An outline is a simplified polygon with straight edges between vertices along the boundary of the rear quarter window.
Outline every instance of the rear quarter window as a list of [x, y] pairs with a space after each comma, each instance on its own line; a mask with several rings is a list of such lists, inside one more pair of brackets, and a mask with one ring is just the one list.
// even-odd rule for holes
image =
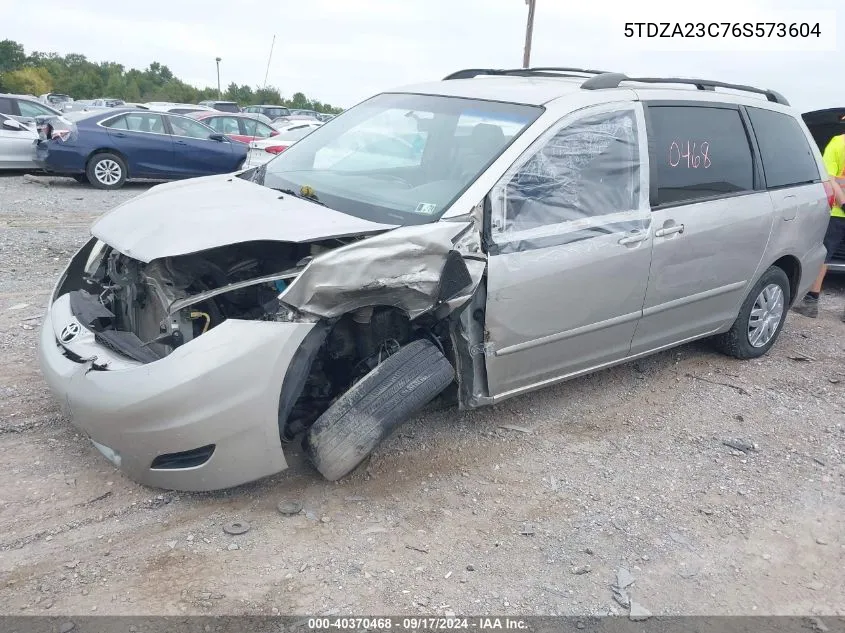
[[651, 168], [651, 177], [657, 180], [657, 205], [676, 204], [752, 191], [754, 187], [754, 170], [751, 150], [743, 121], [737, 109], [714, 107], [661, 105], [648, 107], [649, 134], [655, 163]]
[[112, 129], [117, 129], [128, 130], [128, 128], [125, 116], [119, 116], [119, 117], [101, 122], [101, 126]]
[[790, 115], [754, 107], [748, 107], [747, 111], [760, 149], [762, 163], [768, 189], [819, 181], [820, 177], [818, 166], [807, 138], [797, 120]]

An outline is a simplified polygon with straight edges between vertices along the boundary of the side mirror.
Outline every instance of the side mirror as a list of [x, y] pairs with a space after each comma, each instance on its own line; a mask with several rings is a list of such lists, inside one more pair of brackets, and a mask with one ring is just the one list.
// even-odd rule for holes
[[12, 119], [3, 119], [3, 126], [4, 128], [16, 131], [22, 131], [26, 129], [24, 125], [17, 121]]
[[208, 139], [220, 142], [224, 142], [227, 140], [225, 136], [225, 135], [218, 133], [214, 133], [210, 135], [209, 135]]

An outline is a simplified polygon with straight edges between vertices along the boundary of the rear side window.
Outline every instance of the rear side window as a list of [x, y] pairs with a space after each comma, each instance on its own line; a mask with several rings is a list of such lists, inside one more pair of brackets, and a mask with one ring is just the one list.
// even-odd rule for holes
[[165, 133], [161, 115], [150, 113], [130, 113], [102, 123], [102, 126], [112, 129], [161, 134]]
[[797, 120], [786, 114], [748, 106], [747, 110], [760, 149], [761, 157], [768, 189], [818, 181], [820, 177], [818, 166], [806, 137]]
[[12, 100], [8, 98], [0, 97], [0, 113], [7, 114], [14, 114], [12, 111]]
[[251, 136], [259, 138], [266, 138], [272, 135], [273, 129], [262, 122], [252, 119], [240, 118], [241, 122], [243, 125], [246, 136]]
[[240, 110], [236, 103], [218, 102], [212, 106], [219, 111], [234, 113], [239, 113]]
[[238, 121], [235, 117], [212, 117], [205, 122], [216, 131], [223, 134], [239, 135], [240, 131]]
[[752, 155], [745, 128], [738, 110], [727, 108], [684, 106], [649, 106], [650, 141], [654, 151], [654, 164], [651, 169], [652, 178], [657, 178], [657, 204], [673, 204], [751, 191], [754, 187]]
[[55, 112], [48, 108], [39, 104], [23, 100], [18, 100], [18, 106], [21, 116], [34, 118], [41, 116], [55, 116]]

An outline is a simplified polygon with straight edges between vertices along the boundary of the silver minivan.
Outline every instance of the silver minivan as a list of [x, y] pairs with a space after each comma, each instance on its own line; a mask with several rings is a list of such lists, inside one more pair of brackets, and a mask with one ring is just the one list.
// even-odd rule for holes
[[463, 70], [440, 81], [379, 94], [345, 111], [259, 168], [156, 186], [102, 216], [55, 286], [40, 338], [41, 371], [72, 421], [114, 465], [139, 482], [168, 489], [209, 490], [235, 486], [285, 469], [284, 444], [300, 439], [319, 473], [333, 481], [352, 471], [394, 427], [437, 397], [475, 408], [707, 336], [720, 350], [739, 359], [763, 356], [777, 340], [793, 298], [804, 296], [826, 257], [822, 243], [833, 199], [817, 148], [800, 116], [774, 91], [701, 80], [637, 78], [577, 69]]

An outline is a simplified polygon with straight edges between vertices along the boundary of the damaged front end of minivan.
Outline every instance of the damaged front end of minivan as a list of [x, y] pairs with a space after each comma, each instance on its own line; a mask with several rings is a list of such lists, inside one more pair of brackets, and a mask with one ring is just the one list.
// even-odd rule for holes
[[[374, 411], [382, 406], [409, 416], [441, 393], [467, 408], [485, 399], [484, 357], [472, 352], [483, 347], [483, 280], [487, 259], [481, 247], [480, 211], [451, 221], [400, 227], [368, 226], [325, 237], [295, 235], [296, 240], [249, 239], [188, 252], [145, 252], [93, 229], [95, 237], [78, 252], [55, 288], [42, 339], [41, 361], [45, 376], [73, 421], [116, 466], [141, 483], [182, 490], [208, 490], [235, 486], [286, 468], [281, 445], [304, 435], [306, 449], [323, 475], [333, 480], [351, 471], [400, 420], [381, 418]], [[359, 420], [337, 422], [339, 413], [371, 405], [377, 409], [359, 411], [373, 428], [363, 428]], [[385, 401], [387, 391], [407, 400], [401, 406]], [[383, 382], [390, 357], [397, 377]], [[410, 367], [417, 361], [421, 368], [417, 376]], [[327, 425], [337, 437], [326, 439]]]

